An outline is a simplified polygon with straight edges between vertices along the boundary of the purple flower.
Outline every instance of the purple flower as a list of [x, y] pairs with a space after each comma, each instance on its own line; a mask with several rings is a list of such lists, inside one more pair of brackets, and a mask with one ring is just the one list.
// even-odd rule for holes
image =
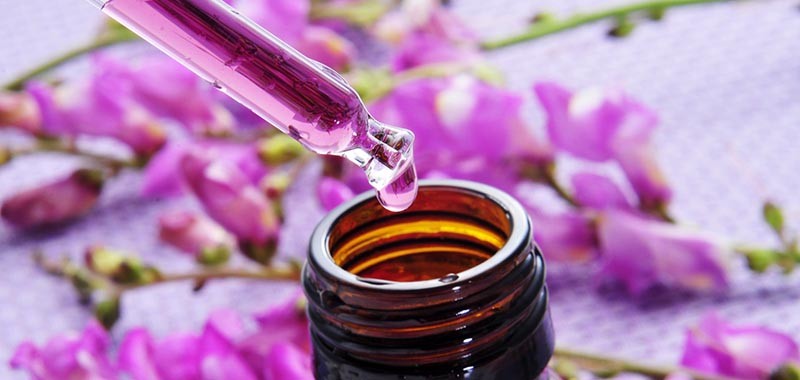
[[619, 187], [609, 177], [587, 172], [581, 172], [573, 175], [571, 178], [575, 199], [581, 206], [598, 209], [614, 208], [623, 209], [632, 209], [632, 205]]
[[397, 48], [391, 63], [393, 70], [398, 72], [421, 66], [432, 64], [452, 62], [466, 65], [472, 63], [478, 62], [481, 57], [478, 50], [473, 45], [457, 44], [440, 36], [422, 33], [413, 33]]
[[480, 57], [477, 37], [467, 26], [452, 13], [441, 5], [439, 1], [404, 1], [401, 8], [388, 14], [378, 22], [374, 31], [377, 36], [398, 47], [391, 62], [395, 71], [401, 71], [428, 64], [454, 62], [452, 63], [466, 64], [479, 61]]
[[309, 19], [311, 4], [309, 0], [241, 0], [234, 3], [236, 8], [259, 24], [309, 57], [338, 70], [346, 69], [354, 59], [356, 54], [356, 48], [351, 42], [324, 26], [310, 24]]
[[617, 152], [617, 161], [625, 174], [632, 187], [638, 195], [640, 203], [647, 208], [656, 208], [661, 206], [670, 200], [672, 196], [672, 192], [667, 183], [656, 161], [650, 144], [636, 144], [634, 143], [620, 147]]
[[117, 374], [107, 357], [109, 338], [106, 332], [98, 322], [92, 320], [80, 335], [62, 335], [54, 337], [43, 346], [39, 347], [30, 342], [25, 342], [19, 345], [10, 361], [11, 368], [27, 371], [31, 378], [37, 380], [94, 380], [99, 379], [108, 380], [117, 379]]
[[159, 236], [161, 240], [179, 249], [196, 257], [200, 257], [210, 251], [221, 251], [230, 252], [235, 246], [235, 238], [220, 226], [202, 215], [187, 211], [171, 211], [161, 215], [159, 219]]
[[[240, 344], [240, 350], [254, 368], [259, 368], [260, 372], [281, 380], [279, 374], [298, 369], [310, 368], [311, 344], [308, 322], [304, 309], [305, 301], [301, 292], [298, 291], [283, 303], [276, 306], [256, 316], [258, 331], [243, 339]], [[290, 346], [294, 349], [288, 349], [284, 346]]]
[[263, 374], [264, 380], [282, 380], [286, 379], [297, 380], [313, 380], [314, 378], [311, 366], [311, 358], [309, 353], [292, 344], [286, 343], [276, 343], [266, 357], [266, 363]]
[[322, 177], [317, 184], [317, 193], [320, 203], [324, 210], [329, 211], [346, 201], [354, 197], [353, 191], [345, 184], [337, 179], [329, 177]]
[[140, 328], [129, 331], [123, 340], [119, 352], [119, 368], [130, 374], [133, 380], [215, 380], [232, 379], [255, 380], [259, 378], [238, 352], [236, 339], [241, 329], [241, 322], [227, 311], [220, 311], [212, 315], [200, 335], [186, 334], [173, 334], [159, 341], [154, 340], [146, 330]]
[[187, 183], [208, 214], [218, 223], [236, 236], [240, 243], [252, 244], [258, 246], [270, 246], [276, 243], [279, 226], [279, 220], [273, 205], [268, 201], [265, 195], [261, 193], [242, 170], [230, 162], [218, 159], [214, 160], [209, 158], [199, 150], [195, 149], [187, 153], [182, 159], [181, 166]]
[[291, 44], [295, 42], [302, 34], [308, 23], [308, 16], [311, 5], [309, 0], [237, 0], [232, 3], [239, 11], [281, 39]]
[[182, 141], [172, 140], [159, 151], [149, 162], [144, 172], [144, 178], [141, 190], [142, 195], [150, 197], [169, 197], [183, 194], [185, 185], [181, 171], [181, 163], [185, 155], [192, 150], [202, 150], [207, 157], [222, 160], [233, 164], [249, 178], [255, 184], [268, 172], [259, 157], [255, 146], [248, 144], [236, 144], [211, 140], [205, 141]]
[[48, 134], [69, 136], [86, 135], [100, 136], [113, 138], [129, 146], [134, 153], [142, 155], [151, 155], [162, 146], [166, 139], [164, 130], [151, 111], [134, 96], [130, 75], [115, 62], [100, 55], [95, 55], [93, 61], [95, 66], [91, 76], [81, 81], [68, 83], [55, 88], [37, 82], [29, 83], [28, 92], [36, 99], [42, 118], [44, 132]]
[[743, 379], [764, 379], [769, 377], [770, 373], [782, 365], [789, 363], [800, 363], [800, 349], [795, 341], [788, 335], [761, 326], [736, 326], [714, 314], [707, 315], [695, 326], [687, 330], [685, 344], [681, 361], [682, 366], [703, 372]]
[[377, 118], [387, 123], [410, 127], [416, 135], [415, 152], [418, 174], [423, 178], [433, 176], [469, 179], [490, 184], [509, 191], [518, 181], [517, 169], [506, 161], [514, 157], [539, 157], [543, 160], [550, 160], [551, 152], [527, 130], [520, 114], [522, 99], [518, 94], [486, 84], [468, 75], [446, 78], [427, 78], [399, 85], [390, 94], [373, 104], [370, 109]]
[[717, 291], [727, 289], [729, 282], [726, 266], [728, 252], [712, 239], [671, 224], [650, 219], [619, 210], [606, 210], [598, 219], [598, 236], [600, 241], [601, 259], [601, 273], [604, 277], [621, 282], [631, 294], [637, 295], [641, 294], [655, 284], [705, 291]]
[[558, 213], [548, 213], [529, 205], [528, 209], [532, 220], [535, 241], [548, 261], [563, 262], [584, 262], [595, 258], [597, 253], [597, 240], [595, 228], [590, 219], [577, 212], [569, 211]]
[[197, 134], [218, 135], [227, 133], [233, 130], [235, 122], [232, 114], [223, 105], [214, 88], [201, 80], [193, 73], [168, 57], [158, 55], [147, 59], [132, 67], [105, 58], [102, 65], [113, 66], [128, 79], [131, 97], [141, 104], [150, 112], [158, 116], [175, 120], [190, 131]]
[[297, 48], [306, 55], [313, 59], [322, 63], [338, 71], [346, 71], [357, 56], [357, 49], [351, 42], [330, 29], [322, 26], [309, 26], [304, 31], [301, 38], [296, 44]]
[[656, 114], [640, 103], [619, 91], [591, 88], [574, 93], [554, 83], [544, 82], [535, 85], [534, 90], [547, 115], [547, 130], [551, 141], [557, 148], [583, 159], [599, 162], [613, 160], [619, 164], [643, 204], [652, 205], [669, 202], [671, 193], [653, 157], [650, 140], [658, 121]]
[[23, 92], [0, 92], [0, 127], [12, 127], [26, 132], [30, 134], [40, 134], [42, 127], [41, 116], [37, 104], [31, 95]]
[[81, 216], [90, 210], [96, 203], [101, 193], [103, 182], [103, 174], [95, 170], [85, 169], [79, 169], [66, 177], [38, 187], [21, 192], [5, 200], [0, 209], [0, 214], [8, 222], [18, 227], [27, 228], [59, 223]]

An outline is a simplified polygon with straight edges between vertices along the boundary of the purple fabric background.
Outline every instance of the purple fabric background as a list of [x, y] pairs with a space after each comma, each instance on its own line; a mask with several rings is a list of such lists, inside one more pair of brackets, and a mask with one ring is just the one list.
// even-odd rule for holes
[[[773, 244], [775, 240], [760, 221], [759, 203], [767, 197], [784, 204], [793, 231], [800, 227], [800, 152], [800, 14], [797, 2], [761, 0], [672, 11], [664, 22], [643, 24], [628, 40], [612, 41], [603, 38], [607, 25], [590, 26], [538, 42], [508, 48], [491, 54], [489, 59], [507, 74], [510, 87], [527, 92], [535, 79], [554, 79], [569, 86], [620, 85], [660, 112], [663, 121], [657, 137], [658, 155], [676, 192], [673, 214], [688, 224], [701, 226], [731, 241]], [[767, 324], [800, 337], [800, 277], [775, 275], [751, 276], [735, 261], [733, 290], [725, 296], [692, 296], [681, 293], [666, 293], [635, 301], [613, 291], [593, 291], [590, 268], [551, 268], [552, 307], [559, 345], [664, 364], [675, 363], [681, 350], [685, 326], [696, 321], [703, 312], [712, 308], [736, 322]], [[165, 202], [137, 200], [138, 174], [128, 173], [111, 183], [99, 208], [86, 219], [48, 234], [21, 234], [0, 224], [0, 360], [6, 361], [21, 340], [32, 339], [39, 342], [56, 333], [82, 328], [90, 314], [77, 304], [70, 285], [41, 273], [31, 264], [30, 251], [41, 248], [50, 258], [65, 254], [76, 256], [89, 243], [97, 242], [142, 253], [175, 270], [191, 266], [189, 262], [157, 242], [153, 223], [161, 210], [191, 201]], [[89, 5], [80, 0], [3, 1], [0, 16], [0, 82], [9, 79], [29, 67], [88, 39], [101, 18]], [[199, 295], [191, 295], [189, 284], [173, 284], [127, 294], [123, 302], [124, 316], [114, 334], [115, 340], [129, 327], [145, 324], [158, 334], [198, 328], [209, 310], [229, 306], [247, 312], [259, 310], [285, 295], [288, 287], [233, 281], [212, 283]], [[595, 7], [594, 1], [500, 1], [458, 0], [454, 8], [485, 36], [502, 36], [522, 27], [527, 18], [541, 8], [564, 14]], [[0, 169], [0, 199], [20, 189], [58, 175], [77, 162], [56, 155], [20, 159]], [[528, 118], [541, 125], [542, 115], [529, 96]], [[0, 364], [0, 379], [25, 378]], [[286, 242], [284, 251], [303, 250], [304, 241]], [[309, 229], [317, 216], [292, 222]], [[14, 143], [11, 137], [0, 134], [0, 143]], [[66, 70], [81, 70], [84, 65], [76, 64]]]

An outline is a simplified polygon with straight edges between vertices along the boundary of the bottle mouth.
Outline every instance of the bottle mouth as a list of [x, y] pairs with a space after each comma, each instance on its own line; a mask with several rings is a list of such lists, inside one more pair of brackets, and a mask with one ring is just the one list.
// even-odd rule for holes
[[505, 193], [492, 187], [467, 181], [449, 180], [421, 181], [417, 199], [409, 209], [401, 212], [387, 211], [377, 202], [370, 191], [335, 209], [319, 224], [312, 237], [310, 247], [312, 264], [326, 275], [353, 286], [396, 291], [452, 287], [479, 277], [489, 269], [512, 260], [519, 249], [530, 244], [530, 223], [521, 204]]

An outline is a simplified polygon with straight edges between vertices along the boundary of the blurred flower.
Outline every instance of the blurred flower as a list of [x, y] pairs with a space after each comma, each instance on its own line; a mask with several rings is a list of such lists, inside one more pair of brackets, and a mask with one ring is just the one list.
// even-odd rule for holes
[[41, 116], [36, 102], [30, 94], [22, 92], [0, 92], [0, 127], [9, 127], [16, 128], [31, 134], [37, 134], [41, 132], [42, 128]]
[[119, 64], [101, 55], [93, 56], [94, 69], [92, 75], [80, 81], [66, 83], [54, 88], [39, 82], [29, 82], [27, 89], [36, 100], [41, 114], [44, 132], [48, 134], [69, 136], [86, 135], [102, 136], [113, 138], [129, 146], [134, 153], [141, 155], [150, 155], [160, 148], [166, 140], [165, 132], [151, 111], [134, 96], [130, 77], [126, 71], [121, 69]]
[[354, 45], [331, 29], [322, 26], [310, 24], [309, 15], [311, 4], [310, 0], [240, 0], [233, 3], [235, 7], [258, 24], [262, 26], [278, 37], [296, 48], [301, 52], [311, 58], [331, 67], [336, 70], [342, 70], [348, 67], [355, 57], [356, 49]]
[[354, 197], [355, 195], [351, 189], [345, 184], [339, 180], [331, 177], [322, 177], [317, 184], [317, 193], [320, 203], [324, 210], [329, 211], [346, 201]]
[[291, 44], [298, 36], [302, 35], [303, 31], [307, 25], [311, 4], [310, 0], [235, 0], [232, 5], [240, 11], [240, 12], [268, 30], [269, 32]]
[[8, 222], [18, 227], [27, 228], [59, 223], [83, 215], [93, 207], [99, 198], [103, 184], [103, 174], [97, 170], [87, 169], [79, 169], [66, 177], [19, 193], [5, 200], [0, 209], [0, 215]]
[[508, 190], [518, 182], [518, 170], [507, 162], [511, 157], [530, 159], [537, 158], [547, 162], [551, 156], [550, 150], [527, 129], [520, 114], [522, 99], [518, 94], [492, 86], [466, 75], [460, 75], [455, 77], [441, 78], [428, 78], [405, 83], [398, 86], [390, 94], [374, 103], [370, 109], [377, 118], [389, 124], [408, 126], [416, 135], [415, 152], [418, 174], [423, 178], [434, 176], [476, 180]]
[[315, 60], [320, 62], [338, 71], [346, 71], [357, 56], [357, 49], [351, 42], [330, 29], [322, 26], [309, 26], [304, 31], [301, 39], [297, 42], [296, 47], [302, 52]]
[[462, 64], [480, 61], [477, 36], [467, 26], [437, 0], [405, 0], [400, 8], [382, 18], [376, 25], [374, 29], [375, 35], [387, 42], [397, 47], [392, 60], [392, 66], [397, 72], [428, 64], [450, 62]]
[[294, 345], [286, 343], [276, 343], [267, 355], [265, 369], [263, 375], [265, 380], [282, 380], [286, 379], [297, 380], [314, 380], [310, 354]]
[[399, 46], [396, 51], [391, 64], [394, 71], [398, 72], [421, 66], [431, 64], [451, 62], [466, 65], [480, 61], [481, 56], [478, 50], [473, 45], [456, 44], [451, 41], [435, 35], [420, 33], [414, 33]]
[[277, 241], [280, 224], [276, 211], [265, 195], [260, 192], [242, 170], [228, 161], [211, 159], [195, 148], [182, 158], [181, 166], [187, 183], [206, 211], [212, 218], [230, 232], [236, 236], [245, 253], [249, 255], [258, 253], [258, 257], [249, 256], [259, 262], [270, 259], [260, 254], [271, 256]]
[[651, 148], [650, 144], [629, 144], [618, 148], [616, 159], [639, 198], [641, 204], [646, 208], [657, 208], [662, 206], [672, 198], [672, 192], [657, 163]]
[[681, 361], [682, 366], [703, 372], [743, 379], [764, 379], [781, 366], [788, 363], [800, 363], [800, 349], [795, 341], [788, 335], [761, 326], [736, 326], [714, 314], [707, 315], [695, 326], [687, 330], [685, 344]]
[[43, 347], [38, 347], [32, 343], [27, 341], [19, 345], [10, 361], [11, 368], [27, 371], [31, 378], [37, 380], [90, 380], [99, 379], [108, 380], [117, 379], [117, 374], [107, 356], [107, 351], [109, 344], [109, 338], [105, 330], [95, 321], [91, 321], [80, 335], [63, 335], [52, 338]]
[[127, 66], [104, 57], [103, 65], [115, 65], [120, 75], [124, 75], [129, 82], [131, 96], [150, 112], [158, 116], [175, 120], [190, 131], [197, 134], [216, 135], [224, 134], [233, 130], [235, 121], [232, 115], [219, 100], [213, 87], [203, 81], [193, 73], [170, 58], [162, 55], [155, 55], [144, 60], [133, 66]]
[[578, 204], [582, 206], [597, 209], [613, 208], [624, 209], [632, 209], [632, 206], [620, 188], [609, 177], [587, 172], [580, 172], [573, 175], [571, 178], [574, 196]]
[[548, 213], [529, 205], [527, 207], [532, 220], [535, 241], [548, 261], [563, 262], [584, 262], [595, 258], [597, 253], [597, 240], [595, 228], [591, 220], [578, 212], [570, 211], [559, 213]]
[[182, 251], [190, 254], [201, 260], [228, 256], [235, 246], [235, 238], [219, 225], [204, 216], [190, 211], [177, 210], [166, 212], [159, 217], [159, 236], [161, 240], [177, 248]]
[[[301, 292], [297, 291], [284, 302], [256, 316], [259, 330], [244, 339], [240, 342], [240, 349], [254, 368], [260, 368], [267, 378], [280, 379], [294, 379], [294, 376], [282, 377], [281, 374], [296, 374], [298, 379], [305, 369], [310, 369], [311, 363], [311, 341], [307, 317], [305, 311], [305, 300]], [[310, 370], [306, 374], [312, 379]]]
[[641, 294], [655, 284], [705, 291], [718, 291], [727, 289], [729, 281], [726, 269], [727, 253], [718, 243], [709, 238], [674, 225], [645, 218], [621, 210], [605, 210], [598, 220], [598, 233], [601, 253], [602, 275], [621, 282], [631, 294], [637, 295]]
[[228, 311], [219, 311], [212, 315], [200, 335], [186, 334], [174, 334], [156, 342], [145, 329], [139, 328], [129, 331], [121, 344], [119, 352], [119, 368], [131, 375], [132, 380], [186, 380], [229, 379], [256, 380], [258, 376], [238, 353], [235, 339], [241, 329], [241, 322]]
[[211, 140], [189, 141], [181, 141], [173, 139], [149, 160], [148, 164], [144, 171], [144, 177], [141, 190], [142, 195], [150, 197], [169, 197], [183, 194], [185, 185], [182, 174], [181, 163], [188, 151], [195, 150], [203, 151], [206, 157], [222, 160], [233, 164], [250, 179], [251, 183], [257, 183], [268, 172], [259, 157], [259, 153], [254, 145], [233, 143]]
[[640, 103], [619, 91], [590, 88], [574, 93], [554, 83], [542, 82], [535, 85], [534, 90], [547, 114], [547, 130], [551, 141], [558, 148], [580, 158], [599, 162], [613, 160], [617, 162], [644, 204], [653, 205], [669, 201], [671, 193], [653, 157], [650, 140], [658, 121], [656, 114]]

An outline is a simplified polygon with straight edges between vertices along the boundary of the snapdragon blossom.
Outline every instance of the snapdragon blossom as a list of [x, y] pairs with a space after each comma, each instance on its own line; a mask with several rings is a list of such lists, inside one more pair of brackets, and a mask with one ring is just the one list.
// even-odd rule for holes
[[454, 77], [421, 79], [399, 85], [390, 94], [371, 105], [370, 110], [378, 119], [390, 124], [407, 127], [415, 133], [415, 160], [420, 178], [437, 177], [446, 177], [472, 180], [489, 184], [505, 190], [511, 190], [519, 180], [518, 168], [511, 163], [512, 158], [541, 161], [549, 161], [553, 157], [549, 147], [529, 131], [521, 116], [522, 98], [519, 94], [488, 84], [468, 75], [459, 75]]
[[686, 331], [686, 340], [681, 360], [683, 366], [702, 372], [742, 379], [765, 379], [781, 366], [788, 364], [800, 365], [800, 347], [789, 335], [764, 327], [752, 325], [736, 325], [713, 313], [709, 313], [696, 325]]
[[659, 168], [656, 164], [651, 141], [653, 132], [658, 122], [656, 114], [648, 108], [621, 91], [610, 89], [590, 88], [574, 92], [552, 82], [541, 82], [534, 85], [534, 90], [547, 115], [547, 130], [550, 140], [558, 149], [588, 161], [603, 162], [609, 161], [617, 163], [624, 173], [643, 204], [654, 207], [669, 201], [672, 194]]
[[398, 72], [429, 64], [451, 63], [460, 64], [469, 64], [479, 62], [481, 58], [478, 46], [477, 35], [463, 22], [437, 0], [411, 0], [403, 2], [401, 6], [381, 19], [374, 28], [374, 34], [395, 47], [391, 61], [392, 68]]
[[601, 214], [597, 223], [601, 254], [601, 276], [620, 281], [631, 294], [638, 295], [658, 284], [710, 292], [717, 292], [727, 289], [729, 285], [727, 268], [730, 255], [723, 245], [712, 238], [685, 228], [619, 210], [607, 210]]
[[159, 235], [160, 239], [184, 252], [199, 258], [212, 252], [231, 252], [235, 246], [235, 238], [228, 232], [216, 223], [202, 215], [184, 210], [176, 210], [162, 214], [159, 219]]
[[25, 228], [61, 223], [81, 216], [89, 211], [97, 203], [103, 186], [103, 172], [91, 169], [79, 169], [65, 177], [18, 193], [4, 200], [0, 209], [0, 214], [4, 220], [18, 227]]
[[117, 372], [108, 357], [107, 350], [109, 349], [110, 339], [107, 333], [99, 323], [92, 320], [81, 333], [59, 335], [49, 340], [46, 344], [39, 346], [27, 341], [19, 345], [10, 361], [11, 368], [27, 371], [33, 380], [62, 380], [66, 379], [89, 380], [112, 380], [117, 379]]
[[231, 163], [223, 160], [211, 158], [200, 150], [192, 150], [182, 157], [181, 166], [186, 182], [203, 206], [206, 212], [218, 223], [234, 234], [242, 245], [260, 247], [275, 247], [280, 225], [276, 210], [266, 197], [251, 181], [243, 171]]
[[310, 16], [311, 2], [307, 0], [237, 0], [232, 2], [234, 7], [284, 41], [295, 47], [301, 52], [311, 58], [331, 67], [336, 70], [346, 69], [354, 61], [356, 54], [356, 48], [352, 43], [329, 28], [311, 23]]

